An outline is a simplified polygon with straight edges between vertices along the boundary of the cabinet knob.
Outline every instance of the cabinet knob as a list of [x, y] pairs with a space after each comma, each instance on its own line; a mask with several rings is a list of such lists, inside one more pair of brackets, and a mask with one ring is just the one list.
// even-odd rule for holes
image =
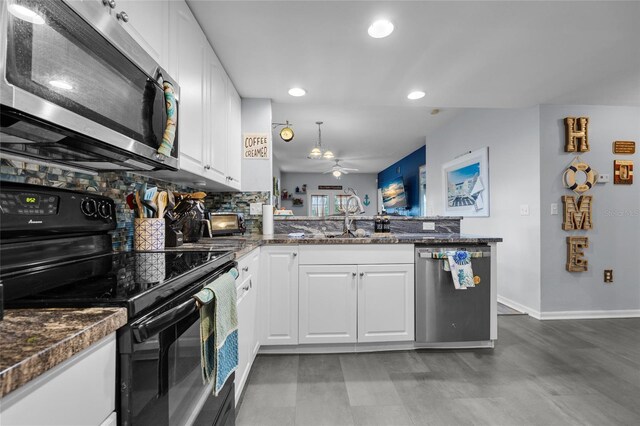
[[243, 290], [248, 291], [250, 287], [249, 285], [245, 285], [247, 286], [243, 287]]
[[356, 277], [357, 274], [354, 272], [352, 274], [353, 277]]
[[126, 23], [127, 22], [129, 21], [129, 18], [127, 13], [123, 11], [119, 13], [116, 16], [118, 20], [121, 20]]
[[249, 287], [252, 288], [252, 281], [250, 278]]
[[292, 254], [293, 257], [297, 257], [297, 253], [295, 252], [293, 253]]
[[116, 4], [115, 0], [102, 0], [103, 5], [108, 5], [111, 9], [115, 8]]
[[241, 269], [245, 272], [248, 272], [249, 268], [250, 267], [246, 266]]
[[364, 277], [364, 272], [360, 272], [359, 276], [360, 274], [360, 277]]
[[210, 165], [206, 165], [204, 166], [205, 170], [210, 170], [211, 168], [211, 166]]

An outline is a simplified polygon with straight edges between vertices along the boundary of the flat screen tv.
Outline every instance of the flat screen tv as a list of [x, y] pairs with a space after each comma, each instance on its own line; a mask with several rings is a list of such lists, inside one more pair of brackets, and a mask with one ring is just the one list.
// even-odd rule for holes
[[407, 195], [404, 186], [402, 177], [398, 177], [390, 181], [383, 183], [381, 190], [383, 200], [383, 204], [385, 208], [402, 208], [407, 207]]

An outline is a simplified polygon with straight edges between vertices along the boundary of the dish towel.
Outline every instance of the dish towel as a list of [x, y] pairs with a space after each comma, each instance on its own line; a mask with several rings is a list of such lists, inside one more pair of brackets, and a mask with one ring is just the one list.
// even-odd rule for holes
[[216, 397], [227, 379], [236, 369], [238, 365], [238, 322], [236, 302], [236, 293], [235, 280], [238, 275], [238, 270], [234, 268], [205, 287], [193, 297], [201, 304], [200, 315], [201, 358], [202, 374], [204, 384], [214, 382], [213, 392]]
[[460, 290], [475, 287], [470, 252], [465, 251], [448, 252], [448, 261], [455, 289]]

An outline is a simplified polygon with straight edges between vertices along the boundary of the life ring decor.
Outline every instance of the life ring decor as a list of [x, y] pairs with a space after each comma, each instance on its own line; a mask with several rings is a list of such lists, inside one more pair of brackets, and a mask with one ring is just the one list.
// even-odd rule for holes
[[[581, 194], [591, 189], [597, 181], [597, 173], [589, 164], [579, 161], [574, 161], [565, 171], [563, 175], [563, 181], [566, 187], [578, 194]], [[584, 173], [586, 176], [586, 180], [579, 184], [576, 180], [576, 175], [579, 171]]]

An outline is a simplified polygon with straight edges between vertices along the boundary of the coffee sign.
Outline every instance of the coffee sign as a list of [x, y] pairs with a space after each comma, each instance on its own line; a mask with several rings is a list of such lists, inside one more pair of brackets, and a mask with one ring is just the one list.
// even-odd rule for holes
[[243, 159], [269, 159], [269, 153], [270, 139], [268, 133], [247, 133], [243, 135]]

